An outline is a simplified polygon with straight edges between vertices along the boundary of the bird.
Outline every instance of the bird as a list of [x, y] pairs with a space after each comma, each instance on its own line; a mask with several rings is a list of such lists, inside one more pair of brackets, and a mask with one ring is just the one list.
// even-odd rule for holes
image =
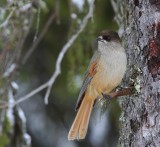
[[92, 110], [97, 99], [101, 99], [105, 95], [109, 95], [121, 82], [125, 74], [127, 65], [127, 58], [126, 53], [124, 48], [121, 44], [121, 41], [119, 36], [117, 32], [110, 30], [103, 30], [97, 38], [96, 41], [95, 48], [95, 52], [90, 61], [89, 65], [85, 74], [84, 79], [78, 98], [76, 106], [76, 111], [78, 111], [73, 123], [68, 134], [68, 140], [78, 140], [85, 139], [87, 132], [90, 118]]

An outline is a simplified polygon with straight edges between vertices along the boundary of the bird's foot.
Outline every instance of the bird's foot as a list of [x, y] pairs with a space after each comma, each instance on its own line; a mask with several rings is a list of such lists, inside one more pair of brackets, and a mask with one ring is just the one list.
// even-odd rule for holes
[[104, 97], [105, 101], [106, 99], [109, 104], [112, 97], [109, 95], [102, 93], [103, 99]]

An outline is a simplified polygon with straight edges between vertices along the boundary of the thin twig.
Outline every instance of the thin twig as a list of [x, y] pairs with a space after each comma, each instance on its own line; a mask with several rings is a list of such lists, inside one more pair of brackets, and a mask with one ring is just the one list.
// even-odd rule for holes
[[80, 24], [80, 29], [78, 30], [76, 34], [73, 35], [70, 39], [63, 47], [60, 53], [59, 54], [58, 58], [56, 62], [56, 69], [50, 80], [50, 86], [48, 88], [47, 92], [45, 96], [45, 100], [44, 98], [46, 104], [48, 104], [48, 99], [50, 92], [50, 90], [55, 81], [57, 77], [61, 72], [61, 63], [65, 53], [66, 53], [69, 48], [74, 42], [81, 32], [83, 31], [87, 24], [89, 19], [92, 18], [93, 14], [94, 6], [94, 0], [92, 0], [90, 3], [89, 11], [87, 15], [84, 18], [81, 25]]
[[[45, 101], [46, 104], [48, 104], [48, 98], [50, 94], [51, 89], [56, 79], [61, 72], [61, 63], [65, 54], [69, 48], [74, 42], [82, 31], [83, 31], [87, 24], [90, 18], [92, 18], [93, 14], [94, 6], [94, 1], [96, 0], [92, 0], [90, 3], [89, 11], [85, 17], [84, 18], [82, 22], [78, 31], [73, 35], [72, 36], [66, 44], [65, 44], [60, 52], [56, 61], [56, 67], [55, 71], [49, 80], [45, 83], [32, 91], [26, 95], [22, 97], [21, 97], [16, 101], [12, 104], [10, 104], [6, 105], [6, 107], [8, 106], [13, 107], [18, 104], [30, 98], [36, 94], [37, 93], [41, 91], [46, 88], [47, 88], [47, 90], [44, 101]], [[1, 106], [0, 108], [2, 108]]]
[[18, 104], [24, 101], [33, 96], [44, 89], [48, 86], [48, 82], [46, 82], [46, 83], [40, 86], [26, 95], [22, 97], [17, 100], [16, 100], [14, 104], [11, 104], [12, 108], [13, 107]]
[[38, 7], [37, 17], [36, 26], [36, 30], [33, 41], [34, 43], [36, 41], [38, 37], [37, 38], [39, 31], [40, 21], [41, 7]]
[[126, 87], [124, 88], [123, 88], [117, 91], [112, 92], [108, 95], [112, 98], [116, 98], [117, 97], [124, 96], [131, 95], [135, 93], [135, 91], [134, 87]]
[[9, 20], [12, 16], [15, 10], [15, 9], [14, 7], [4, 22], [0, 25], [0, 29], [4, 27], [8, 24]]
[[25, 64], [28, 59], [32, 53], [33, 53], [37, 46], [40, 42], [48, 30], [48, 29], [52, 23], [55, 18], [56, 18], [57, 14], [56, 12], [53, 12], [45, 25], [41, 33], [37, 39], [35, 40], [35, 38], [34, 39], [35, 41], [34, 42], [33, 44], [28, 51], [24, 57], [22, 61], [22, 64]]

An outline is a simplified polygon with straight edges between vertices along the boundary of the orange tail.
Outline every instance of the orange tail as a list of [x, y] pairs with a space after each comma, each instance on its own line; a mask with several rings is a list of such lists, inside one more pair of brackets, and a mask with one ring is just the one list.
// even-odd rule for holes
[[86, 96], [85, 96], [81, 104], [75, 119], [69, 132], [68, 136], [68, 140], [83, 139], [85, 138], [87, 132], [88, 126], [89, 121], [93, 106], [94, 100], [94, 99], [89, 98]]

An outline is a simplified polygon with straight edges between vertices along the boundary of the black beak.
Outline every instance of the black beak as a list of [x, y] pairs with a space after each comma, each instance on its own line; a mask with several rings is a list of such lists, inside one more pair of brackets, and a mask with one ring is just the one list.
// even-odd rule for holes
[[102, 41], [103, 40], [101, 36], [100, 35], [97, 39], [97, 43], [99, 41]]

